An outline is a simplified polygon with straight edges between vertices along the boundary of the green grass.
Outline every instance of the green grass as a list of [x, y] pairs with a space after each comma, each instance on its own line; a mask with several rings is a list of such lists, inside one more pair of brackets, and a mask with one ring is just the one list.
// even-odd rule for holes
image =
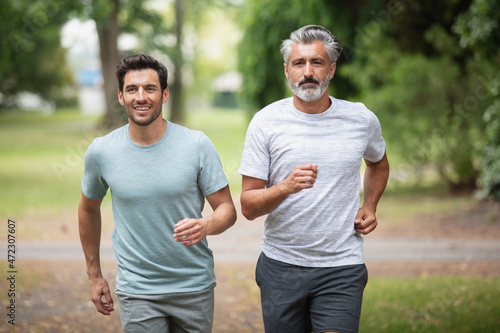
[[2, 190], [0, 194], [0, 215], [17, 218], [25, 216], [29, 211], [48, 210], [54, 210], [76, 205], [78, 201], [80, 193], [79, 183], [83, 169], [83, 158], [86, 148], [90, 142], [89, 136], [94, 135], [94, 119], [82, 116], [74, 112], [63, 112], [48, 116], [36, 113], [16, 113], [0, 114], [0, 178], [2, 185]]
[[444, 192], [436, 190], [435, 192], [418, 192], [414, 193], [406, 193], [406, 191], [401, 193], [388, 191], [383, 196], [378, 206], [377, 218], [389, 226], [413, 216], [429, 213], [441, 213], [454, 212], [473, 207], [477, 202], [472, 196], [451, 196]]
[[458, 333], [481, 332], [497, 332], [500, 325], [500, 303], [498, 299], [500, 295], [500, 278], [446, 277], [428, 277], [411, 279], [395, 278], [376, 278], [370, 280], [365, 291], [360, 328], [360, 333], [383, 332], [391, 333], [414, 332], [449, 332]]

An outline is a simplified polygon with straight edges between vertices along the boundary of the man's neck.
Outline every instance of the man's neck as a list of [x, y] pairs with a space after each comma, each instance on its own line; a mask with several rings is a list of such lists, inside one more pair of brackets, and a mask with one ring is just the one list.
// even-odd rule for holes
[[136, 124], [129, 120], [129, 136], [131, 140], [135, 143], [139, 145], [151, 145], [161, 140], [164, 135], [166, 131], [167, 123], [162, 117], [158, 117], [154, 122], [149, 125], [145, 126], [141, 126]]
[[301, 99], [295, 95], [293, 95], [293, 101], [294, 105], [299, 111], [310, 114], [319, 114], [324, 112], [329, 109], [331, 105], [331, 101], [328, 94], [328, 90], [317, 100], [312, 102], [308, 102]]

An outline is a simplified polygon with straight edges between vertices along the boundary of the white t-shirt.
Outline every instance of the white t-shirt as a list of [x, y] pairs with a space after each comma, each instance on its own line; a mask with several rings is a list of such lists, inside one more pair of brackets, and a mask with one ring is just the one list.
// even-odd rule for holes
[[360, 170], [363, 158], [373, 162], [381, 161], [385, 152], [385, 143], [382, 137], [381, 126], [376, 116], [361, 103], [354, 103], [330, 97], [332, 104], [328, 110], [319, 114], [305, 114], [294, 107], [292, 98], [283, 99], [267, 106], [255, 115], [248, 128], [239, 173], [243, 175], [266, 180], [266, 187], [270, 187], [286, 178], [298, 164], [318, 164], [318, 175], [313, 188], [303, 190], [290, 196], [266, 217], [262, 248], [265, 255], [272, 259], [296, 265], [308, 267], [330, 267], [363, 263], [362, 236], [354, 230], [354, 220], [359, 208]]

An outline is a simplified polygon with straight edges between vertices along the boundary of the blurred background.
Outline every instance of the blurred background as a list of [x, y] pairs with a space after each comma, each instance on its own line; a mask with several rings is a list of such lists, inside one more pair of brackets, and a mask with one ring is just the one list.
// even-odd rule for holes
[[[291, 95], [285, 78], [279, 45], [294, 30], [308, 24], [322, 24], [339, 38], [344, 48], [329, 90], [332, 96], [366, 104], [380, 119], [392, 169], [388, 187], [379, 207], [380, 238], [445, 238], [500, 242], [500, 0], [457, 0], [429, 1], [394, 0], [350, 1], [316, 0], [2, 0], [0, 19], [0, 217], [18, 221], [19, 247], [25, 242], [78, 243], [76, 216], [85, 151], [92, 140], [126, 123], [126, 117], [117, 99], [115, 67], [121, 58], [136, 53], [148, 53], [168, 67], [170, 99], [164, 106], [164, 118], [206, 132], [217, 148], [236, 203], [241, 189], [241, 177], [237, 174], [246, 128], [252, 115], [267, 104]], [[375, 300], [363, 309], [362, 332], [411, 332], [425, 329], [432, 332], [494, 332], [500, 326], [500, 271], [498, 260], [472, 269], [468, 262], [455, 262], [437, 269], [416, 269], [410, 280], [395, 280], [408, 266], [382, 272], [376, 288], [366, 290]], [[44, 292], [40, 280], [49, 292], [54, 280], [76, 278], [67, 272], [60, 276], [46, 270], [44, 261], [28, 261], [32, 267], [24, 266], [25, 315], [23, 332], [89, 331], [94, 332], [97, 327], [84, 325], [68, 326], [67, 313], [58, 322], [51, 313], [30, 317], [39, 305], [29, 297]], [[220, 267], [240, 292], [247, 305], [244, 324], [234, 326], [223, 322], [220, 315], [216, 332], [261, 332], [258, 301], [249, 265]], [[103, 240], [108, 241], [113, 227], [110, 198], [104, 202]], [[84, 269], [80, 260], [75, 267], [82, 290], [82, 302], [87, 302]], [[419, 290], [420, 298], [408, 300], [412, 290]], [[480, 318], [466, 315], [473, 305]], [[386, 306], [386, 313], [373, 312]]]

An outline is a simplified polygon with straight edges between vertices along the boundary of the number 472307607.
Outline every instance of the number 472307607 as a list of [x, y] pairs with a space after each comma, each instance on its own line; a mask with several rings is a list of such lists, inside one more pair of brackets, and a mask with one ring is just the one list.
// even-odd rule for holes
[[11, 220], [8, 220], [8, 261], [10, 270], [15, 268], [16, 254], [16, 239], [14, 234], [16, 225], [15, 226], [15, 221]]

